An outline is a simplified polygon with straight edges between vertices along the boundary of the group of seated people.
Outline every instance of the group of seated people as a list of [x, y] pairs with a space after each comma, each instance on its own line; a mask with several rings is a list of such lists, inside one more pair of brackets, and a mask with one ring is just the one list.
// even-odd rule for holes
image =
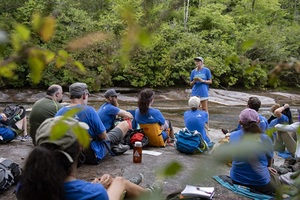
[[296, 148], [300, 151], [299, 145], [297, 148], [297, 142], [296, 131], [299, 126], [299, 122], [293, 123], [291, 114], [288, 103], [281, 106], [278, 104], [273, 105], [271, 109], [273, 114], [269, 121], [264, 117], [258, 113], [261, 103], [257, 97], [250, 97], [248, 101], [248, 107], [241, 112], [239, 116], [239, 124], [237, 128], [231, 131], [222, 130], [225, 135], [231, 138], [229, 140], [232, 147], [237, 147], [235, 151], [240, 153], [233, 153], [232, 160], [232, 167], [230, 171], [230, 177], [233, 183], [249, 187], [253, 191], [274, 196], [277, 188], [282, 184], [288, 183], [287, 181], [283, 181], [273, 164], [274, 150], [279, 151], [285, 151], [286, 148], [297, 163], [300, 155], [296, 153]]
[[[118, 93], [113, 89], [107, 90], [104, 95], [105, 103], [96, 111], [93, 107], [88, 105], [89, 94], [88, 87], [85, 83], [78, 82], [69, 86], [70, 104], [65, 106], [60, 105], [63, 94], [61, 86], [53, 85], [48, 88], [46, 97], [36, 102], [29, 117], [31, 129], [30, 134], [36, 147], [30, 154], [26, 162], [23, 176], [18, 186], [17, 193], [18, 199], [30, 199], [43, 196], [43, 188], [53, 187], [53, 197], [61, 198], [63, 196], [67, 199], [76, 199], [99, 196], [99, 199], [120, 199], [123, 191], [127, 191], [127, 195], [134, 197], [161, 188], [161, 183], [155, 183], [153, 187], [145, 189], [121, 177], [112, 178], [108, 175], [95, 179], [94, 183], [102, 183], [97, 185], [82, 181], [76, 180], [76, 168], [80, 166], [78, 162], [90, 164], [97, 164], [110, 153], [114, 155], [120, 155], [127, 151], [130, 147], [121, 143], [128, 130], [132, 129], [133, 123], [148, 132], [149, 146], [163, 147], [174, 140], [174, 132], [171, 122], [165, 119], [163, 115], [159, 110], [152, 107], [156, 95], [152, 89], [145, 89], [139, 92], [137, 109], [133, 111], [128, 111], [118, 108]], [[248, 108], [244, 109], [239, 116], [239, 125], [236, 130], [230, 131], [230, 144], [239, 144], [248, 135], [255, 135], [264, 148], [259, 152], [255, 152], [247, 157], [233, 156], [232, 168], [230, 172], [231, 179], [236, 183], [250, 187], [256, 191], [266, 194], [274, 195], [276, 187], [279, 183], [276, 170], [272, 168], [273, 160], [273, 150], [284, 148], [284, 144], [294, 157], [296, 150], [296, 138], [288, 132], [277, 131], [273, 138], [265, 134], [267, 130], [280, 124], [291, 123], [290, 118], [284, 114], [290, 105], [274, 106], [274, 118], [269, 124], [266, 118], [258, 114], [261, 103], [257, 97], [250, 97], [248, 103]], [[184, 124], [190, 131], [197, 130], [210, 147], [214, 144], [207, 135], [205, 125], [208, 121], [208, 113], [201, 109], [200, 97], [193, 96], [187, 101], [190, 109], [184, 113]], [[90, 146], [82, 151], [71, 128], [67, 131], [66, 135], [55, 141], [49, 139], [51, 127], [67, 113], [74, 109], [78, 111], [70, 118], [62, 120], [69, 125], [76, 124], [86, 129], [91, 139]], [[37, 176], [44, 173], [45, 166], [53, 166], [47, 177]], [[121, 116], [124, 120], [115, 124], [116, 116]], [[57, 183], [61, 183], [61, 187], [56, 187]], [[33, 173], [32, 169], [40, 169]], [[46, 183], [41, 187], [40, 182]], [[31, 182], [35, 180], [36, 186]], [[53, 176], [57, 171], [61, 172]], [[5, 116], [1, 115], [4, 121]]]

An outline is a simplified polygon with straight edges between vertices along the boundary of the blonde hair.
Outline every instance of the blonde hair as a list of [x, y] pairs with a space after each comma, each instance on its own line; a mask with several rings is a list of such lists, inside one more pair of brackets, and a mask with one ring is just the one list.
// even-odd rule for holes
[[274, 111], [280, 107], [280, 104], [277, 103], [275, 104], [271, 107], [271, 112], [274, 113]]

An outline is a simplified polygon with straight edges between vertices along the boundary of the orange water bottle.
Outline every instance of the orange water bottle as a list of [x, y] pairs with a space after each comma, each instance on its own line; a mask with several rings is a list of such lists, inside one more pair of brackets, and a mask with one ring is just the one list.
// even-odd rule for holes
[[142, 143], [140, 142], [136, 142], [134, 143], [133, 152], [133, 162], [136, 163], [141, 163], [142, 159]]

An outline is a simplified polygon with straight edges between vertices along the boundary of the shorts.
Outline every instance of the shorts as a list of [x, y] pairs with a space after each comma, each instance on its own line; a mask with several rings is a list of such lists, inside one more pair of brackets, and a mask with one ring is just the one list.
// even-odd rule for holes
[[114, 128], [110, 131], [107, 133], [107, 142], [108, 140], [111, 144], [112, 145], [118, 144], [122, 141], [123, 137], [123, 133], [121, 129], [117, 127]]
[[201, 96], [200, 101], [204, 101], [209, 99], [209, 97], [202, 97]]

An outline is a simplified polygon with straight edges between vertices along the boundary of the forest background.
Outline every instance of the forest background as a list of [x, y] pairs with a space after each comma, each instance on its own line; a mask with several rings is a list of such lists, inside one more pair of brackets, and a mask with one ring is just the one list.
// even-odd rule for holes
[[74, 82], [78, 81], [87, 83], [91, 91], [98, 91], [103, 87], [113, 86], [132, 87], [166, 87], [188, 85], [190, 72], [195, 66], [192, 58], [202, 55], [213, 76], [213, 87], [218, 88], [236, 87], [261, 89], [272, 88], [300, 88], [300, 64], [298, 60], [300, 56], [300, 2], [287, 0], [75, 0], [0, 0], [0, 88], [18, 88], [22, 87], [43, 88], [55, 83], [67, 86]]

